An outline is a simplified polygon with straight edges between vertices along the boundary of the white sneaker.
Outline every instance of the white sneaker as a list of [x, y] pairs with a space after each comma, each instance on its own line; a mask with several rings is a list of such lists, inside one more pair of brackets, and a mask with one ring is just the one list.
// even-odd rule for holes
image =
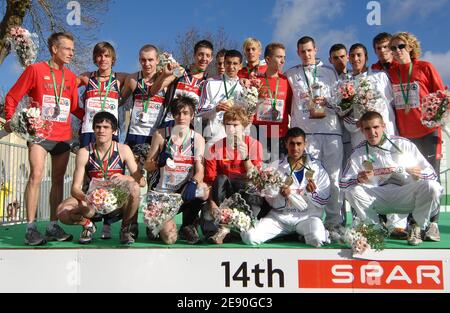
[[408, 233], [408, 237], [407, 240], [409, 245], [417, 246], [418, 245], [421, 243], [422, 243], [421, 235], [421, 231], [420, 227], [416, 224], [412, 225], [411, 225]]
[[439, 242], [440, 240], [440, 234], [439, 230], [438, 225], [436, 222], [432, 222], [429, 226], [425, 233], [424, 238], [425, 241], [430, 241]]
[[111, 231], [111, 225], [105, 224], [104, 224], [102, 228], [101, 239], [107, 240], [112, 238]]

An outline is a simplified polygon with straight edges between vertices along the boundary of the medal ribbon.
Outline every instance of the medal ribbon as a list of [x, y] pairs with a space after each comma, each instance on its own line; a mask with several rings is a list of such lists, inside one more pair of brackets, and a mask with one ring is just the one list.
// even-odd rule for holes
[[101, 111], [104, 111], [105, 106], [107, 97], [110, 90], [112, 79], [112, 69], [109, 76], [109, 80], [107, 86], [106, 84], [105, 96], [102, 102], [102, 92], [101, 88], [100, 75], [98, 70], [97, 72], [97, 77], [98, 89], [99, 97], [101, 104]]
[[[111, 156], [111, 151], [113, 143], [113, 141], [110, 146], [104, 155], [102, 159], [100, 159], [100, 155], [99, 152], [98, 147], [99, 146], [95, 145], [96, 151], [96, 157], [97, 155], [96, 161], [97, 163], [100, 167], [103, 174], [105, 180], [108, 179], [108, 173], [107, 171], [109, 163]], [[104, 166], [105, 157], [109, 154], [109, 156], [107, 160], [106, 166]]]
[[268, 88], [269, 94], [271, 101], [271, 102], [273, 109], [276, 109], [276, 103], [278, 95], [279, 82], [280, 78], [278, 76], [276, 82], [276, 86], [275, 95], [273, 96], [269, 83], [267, 75], [265, 73], [265, 78], [266, 84]]
[[225, 77], [225, 75], [222, 76], [225, 90], [226, 98], [228, 101], [231, 95], [232, 96], [238, 83], [240, 82], [238, 81], [237, 81], [230, 91], [230, 93], [228, 93]]
[[406, 89], [407, 89], [405, 92], [403, 85], [400, 70], [400, 68], [398, 68], [397, 74], [400, 81], [400, 85], [402, 94], [405, 104], [405, 106], [408, 106], [409, 97], [410, 87], [410, 83], [413, 66], [412, 61], [409, 66], [408, 74], [407, 79], [407, 85]]
[[64, 77], [64, 66], [62, 69], [62, 81], [61, 83], [59, 97], [57, 91], [57, 87], [55, 75], [50, 62], [51, 62], [49, 59], [48, 64], [49, 65], [53, 83], [55, 98], [56, 101], [55, 106], [55, 111], [57, 106], [58, 108], [59, 106], [60, 100], [62, 96], [62, 93], [64, 89], [65, 80]]

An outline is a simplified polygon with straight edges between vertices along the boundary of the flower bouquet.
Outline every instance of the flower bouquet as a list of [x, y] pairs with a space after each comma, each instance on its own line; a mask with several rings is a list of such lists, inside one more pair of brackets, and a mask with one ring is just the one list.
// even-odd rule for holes
[[446, 126], [448, 119], [449, 112], [448, 107], [450, 100], [450, 92], [438, 90], [437, 92], [428, 95], [422, 98], [422, 107], [421, 120], [422, 124], [429, 128], [433, 128], [435, 127], [442, 126], [442, 128], [450, 138], [450, 131]]
[[246, 110], [247, 114], [249, 117], [253, 116], [256, 112], [258, 101], [258, 90], [255, 86], [252, 86], [248, 87], [244, 87], [239, 100], [241, 106]]
[[10, 35], [7, 39], [11, 46], [12, 50], [14, 50], [22, 67], [25, 68], [31, 64], [34, 63], [37, 57], [38, 49], [38, 38], [37, 34], [28, 32], [30, 31], [21, 27], [12, 27], [9, 34]]
[[341, 234], [334, 232], [331, 233], [330, 236], [333, 240], [350, 246], [353, 254], [361, 255], [365, 252], [371, 250], [380, 251], [384, 249], [384, 239], [387, 235], [387, 231], [380, 225], [371, 223], [365, 223], [359, 220], [356, 220], [352, 228], [346, 230]]
[[141, 200], [141, 208], [144, 214], [144, 224], [146, 224], [152, 232], [155, 237], [158, 237], [160, 231], [164, 225], [164, 223], [170, 220], [177, 214], [180, 207], [183, 202], [180, 194], [172, 193], [174, 194], [155, 192], [157, 191], [149, 191], [147, 195]]
[[352, 111], [354, 102], [355, 94], [355, 89], [353, 81], [349, 80], [345, 80], [341, 81], [338, 81], [335, 88], [335, 92], [336, 96], [335, 98], [336, 102], [335, 107], [336, 112], [339, 116], [343, 117], [347, 115]]
[[37, 143], [35, 142], [40, 142], [46, 138], [51, 131], [52, 122], [42, 119], [40, 108], [31, 107], [29, 108], [24, 108], [15, 112], [10, 122], [10, 126], [14, 133], [15, 133], [22, 138], [27, 141]]
[[217, 214], [216, 221], [221, 225], [226, 227], [230, 229], [235, 229], [241, 232], [244, 231], [248, 231], [250, 227], [254, 225], [255, 219], [250, 207], [238, 192], [229, 197], [223, 201], [219, 208], [219, 214]]
[[159, 54], [159, 62], [157, 66], [157, 72], [159, 72], [163, 71], [165, 67], [169, 64], [172, 64], [173, 68], [173, 75], [177, 77], [178, 78], [184, 75], [185, 69], [180, 65], [178, 63], [169, 52], [163, 52]]
[[379, 101], [380, 97], [379, 92], [375, 88], [373, 84], [365, 77], [359, 80], [359, 84], [357, 88], [355, 98], [354, 100], [356, 104], [355, 113], [355, 119], [359, 119], [363, 114], [370, 111], [374, 111], [379, 113], [383, 111]]
[[248, 190], [249, 193], [255, 193], [262, 197], [267, 197], [272, 198], [278, 195], [281, 187], [285, 184], [286, 177], [279, 171], [272, 167], [268, 166], [269, 167], [261, 168], [253, 167], [249, 170], [247, 174], [247, 178], [249, 179]]
[[125, 182], [114, 180], [104, 180], [92, 178], [86, 197], [87, 204], [94, 208], [97, 213], [102, 214], [107, 214], [123, 207], [127, 202], [130, 194], [129, 185]]

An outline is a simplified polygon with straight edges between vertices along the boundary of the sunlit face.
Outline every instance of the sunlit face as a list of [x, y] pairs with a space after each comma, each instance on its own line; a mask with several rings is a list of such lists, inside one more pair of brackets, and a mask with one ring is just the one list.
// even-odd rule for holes
[[259, 62], [259, 59], [261, 54], [261, 50], [259, 46], [255, 43], [249, 43], [246, 47], [244, 53], [249, 64], [255, 64]]
[[193, 118], [193, 113], [189, 106], [184, 106], [179, 112], [174, 115], [175, 125], [184, 126], [189, 126]]
[[101, 122], [94, 125], [94, 133], [96, 138], [96, 142], [101, 143], [106, 143], [112, 140], [112, 137], [114, 132], [112, 126], [108, 121], [105, 120]]
[[62, 63], [67, 64], [71, 62], [74, 56], [75, 51], [74, 48], [74, 42], [71, 40], [67, 38], [61, 37], [58, 41], [57, 45], [52, 46], [53, 58], [57, 63]]
[[296, 160], [300, 158], [303, 155], [306, 145], [305, 137], [304, 139], [301, 135], [297, 137], [289, 137], [285, 145], [288, 153], [289, 158]]
[[376, 119], [361, 122], [361, 130], [363, 133], [366, 139], [370, 145], [377, 145], [380, 143], [384, 133], [385, 129], [385, 125], [383, 121], [378, 118], [374, 118]]
[[102, 72], [107, 71], [111, 69], [113, 64], [113, 59], [109, 51], [107, 50], [104, 51], [104, 52], [100, 54], [95, 57], [95, 63], [98, 67], [98, 69]]
[[393, 56], [392, 52], [389, 47], [389, 40], [385, 40], [385, 41], [377, 43], [375, 45], [374, 49], [379, 61], [382, 63], [388, 63], [392, 62]]
[[223, 75], [225, 72], [225, 57], [223, 56], [219, 56], [221, 57], [216, 58], [216, 70], [218, 75]]
[[311, 41], [304, 44], [299, 44], [298, 46], [298, 50], [297, 52], [302, 61], [303, 66], [304, 65], [311, 65], [316, 63], [316, 59], [317, 49]]
[[226, 58], [225, 59], [225, 72], [228, 76], [232, 78], [236, 78], [238, 75], [239, 70], [242, 68], [242, 65], [239, 57], [228, 57]]
[[275, 49], [272, 56], [270, 56], [266, 57], [266, 61], [268, 68], [270, 68], [278, 72], [282, 72], [285, 63], [286, 53], [285, 55], [285, 50], [281, 48], [276, 48], [278, 49]]
[[343, 73], [346, 69], [348, 61], [348, 57], [347, 53], [345, 49], [339, 49], [341, 50], [332, 51], [329, 59], [330, 63], [334, 66], [335, 70], [339, 73]]
[[398, 38], [390, 42], [390, 48], [393, 54], [394, 59], [398, 62], [402, 64], [406, 64], [411, 62], [410, 52], [412, 51], [411, 47], [404, 41]]
[[194, 59], [195, 67], [200, 70], [205, 71], [211, 62], [212, 60], [212, 50], [208, 48], [204, 47], [200, 47], [194, 55]]
[[353, 72], [360, 73], [363, 71], [366, 65], [366, 58], [365, 53], [363, 48], [357, 48], [353, 50], [352, 50], [349, 55], [349, 59], [352, 67]]
[[153, 50], [142, 51], [140, 54], [139, 60], [141, 67], [142, 72], [148, 75], [153, 75], [156, 71], [156, 67], [159, 61], [158, 55], [156, 51], [152, 49]]

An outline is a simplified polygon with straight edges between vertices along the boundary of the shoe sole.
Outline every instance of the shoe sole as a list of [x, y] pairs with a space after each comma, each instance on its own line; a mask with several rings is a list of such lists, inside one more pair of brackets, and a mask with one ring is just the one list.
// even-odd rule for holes
[[47, 236], [45, 236], [45, 238], [48, 242], [53, 241], [63, 242], [66, 241], [71, 241], [73, 239], [73, 235], [69, 235], [67, 238], [59, 239], [55, 237]]
[[424, 240], [424, 241], [439, 242], [440, 242], [440, 238], [425, 237]]
[[24, 241], [26, 245], [33, 246], [45, 245], [47, 242], [44, 238], [42, 241], [35, 243], [31, 243], [27, 240]]
[[80, 241], [79, 239], [78, 243], [83, 245], [92, 243], [92, 240], [86, 241]]

